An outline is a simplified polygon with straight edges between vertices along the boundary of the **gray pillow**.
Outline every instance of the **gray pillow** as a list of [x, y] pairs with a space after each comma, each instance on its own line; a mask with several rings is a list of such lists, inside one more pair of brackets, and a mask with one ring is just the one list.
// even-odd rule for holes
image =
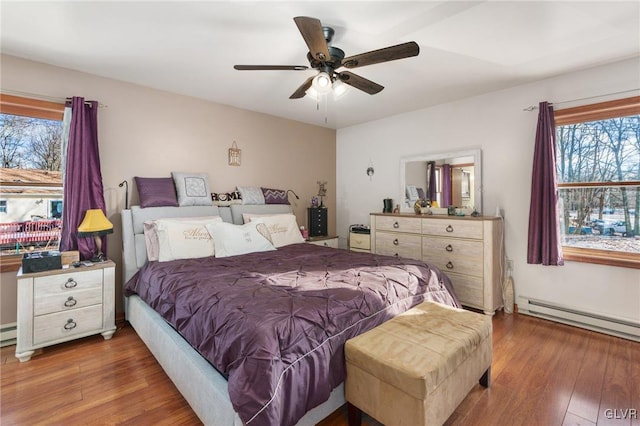
[[261, 188], [257, 187], [248, 187], [238, 186], [237, 189], [241, 194], [242, 204], [262, 205], [265, 204], [265, 200], [264, 195]]
[[179, 206], [203, 206], [212, 205], [211, 194], [207, 174], [203, 173], [188, 173], [172, 172], [172, 176], [174, 180], [177, 196]]

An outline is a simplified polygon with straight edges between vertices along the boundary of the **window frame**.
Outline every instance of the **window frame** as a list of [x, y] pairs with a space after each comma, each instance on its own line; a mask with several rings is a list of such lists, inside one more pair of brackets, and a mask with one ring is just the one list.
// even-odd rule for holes
[[[569, 108], [554, 110], [555, 127], [593, 121], [609, 119], [640, 114], [640, 96], [626, 98]], [[564, 260], [640, 269], [640, 256], [635, 253], [596, 249], [574, 247], [562, 245]], [[608, 182], [587, 182], [557, 183], [558, 189], [564, 188], [593, 187], [607, 187], [640, 186], [640, 181]]]
[[[51, 120], [62, 121], [64, 116], [65, 102], [54, 102], [0, 93], [0, 113], [5, 114], [16, 115]], [[22, 261], [22, 254], [0, 256], [0, 273], [10, 272], [14, 272], [20, 269]], [[60, 187], [48, 184], [36, 184], [37, 186], [58, 188]], [[19, 183], [12, 183], [11, 186], [23, 186]], [[27, 186], [34, 186], [33, 183]]]

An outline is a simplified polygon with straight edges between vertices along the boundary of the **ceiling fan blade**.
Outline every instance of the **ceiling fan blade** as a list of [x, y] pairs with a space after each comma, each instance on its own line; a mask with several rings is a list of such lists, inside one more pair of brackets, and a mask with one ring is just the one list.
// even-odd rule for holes
[[294, 20], [299, 30], [307, 45], [312, 56], [317, 60], [323, 62], [328, 60], [331, 58], [320, 20], [314, 18], [301, 16], [299, 17], [295, 17]]
[[419, 45], [413, 41], [380, 49], [344, 58], [341, 65], [348, 68], [354, 68], [401, 59], [419, 55]]
[[306, 70], [310, 67], [302, 65], [234, 65], [234, 69], [239, 70], [296, 70], [294, 71]]
[[307, 90], [311, 87], [312, 83], [312, 81], [315, 76], [308, 78], [290, 97], [289, 99], [297, 99], [301, 98], [305, 96]]
[[339, 77], [342, 82], [365, 92], [371, 95], [378, 93], [384, 89], [384, 87], [374, 82], [362, 77], [347, 71], [339, 73]]

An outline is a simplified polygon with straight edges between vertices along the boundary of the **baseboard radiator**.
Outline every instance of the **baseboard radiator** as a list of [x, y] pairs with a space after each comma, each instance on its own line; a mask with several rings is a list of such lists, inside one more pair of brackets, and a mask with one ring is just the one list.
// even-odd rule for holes
[[0, 347], [3, 347], [16, 344], [17, 331], [16, 330], [16, 323], [6, 324], [0, 325]]
[[570, 325], [604, 333], [631, 340], [640, 342], [640, 323], [593, 313], [582, 311], [576, 308], [569, 307], [546, 301], [531, 298], [524, 296], [518, 296], [518, 312], [524, 314], [538, 317]]

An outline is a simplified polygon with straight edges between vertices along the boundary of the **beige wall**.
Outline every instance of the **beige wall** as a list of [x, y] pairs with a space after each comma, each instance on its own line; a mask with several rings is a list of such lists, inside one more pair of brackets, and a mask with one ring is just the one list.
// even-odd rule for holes
[[[329, 233], [336, 233], [335, 210], [336, 134], [334, 130], [310, 125], [131, 84], [2, 55], [1, 61], [2, 90], [16, 94], [20, 92], [49, 97], [81, 96], [88, 100], [96, 100], [105, 106], [99, 110], [98, 121], [100, 151], [107, 215], [114, 224], [114, 233], [108, 236], [108, 256], [118, 264], [117, 277], [121, 277], [121, 235], [120, 212], [126, 203], [124, 189], [117, 186], [122, 180], [128, 180], [130, 189], [130, 205], [138, 201], [133, 176], [155, 177], [170, 176], [171, 171], [208, 172], [212, 191], [228, 191], [240, 185], [293, 189], [300, 197], [294, 208], [299, 223], [306, 226], [306, 207], [318, 188], [317, 180], [328, 181], [325, 202], [329, 209]], [[0, 325], [15, 321], [15, 311], [11, 320], [3, 313], [11, 311], [16, 299], [5, 286], [15, 286], [15, 278], [2, 273], [2, 291], [0, 295], [2, 306]], [[228, 166], [228, 151], [234, 140], [242, 151], [242, 165], [238, 167]], [[118, 293], [118, 310], [122, 309]]]

